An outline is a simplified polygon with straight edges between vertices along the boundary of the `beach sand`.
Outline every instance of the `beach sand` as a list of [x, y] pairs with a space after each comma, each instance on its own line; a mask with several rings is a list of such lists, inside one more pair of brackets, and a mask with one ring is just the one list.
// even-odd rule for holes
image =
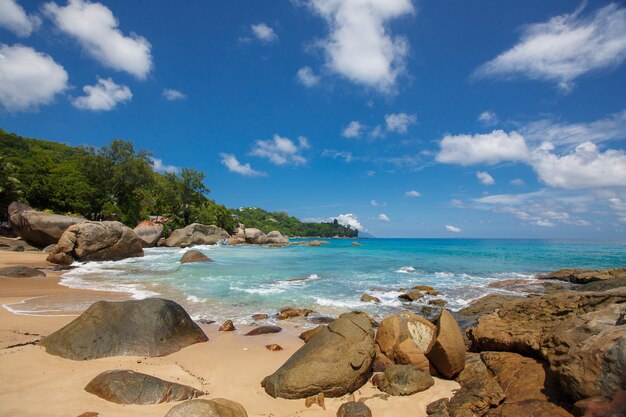
[[[60, 273], [51, 270], [53, 266], [45, 261], [45, 253], [0, 252], [0, 266], [29, 266], [39, 268], [47, 274], [45, 278], [0, 278], [0, 305], [9, 307], [0, 308], [0, 416], [14, 417], [47, 416], [72, 417], [88, 411], [99, 413], [101, 417], [144, 416], [163, 416], [177, 403], [167, 403], [156, 405], [120, 405], [108, 402], [83, 390], [88, 382], [101, 372], [112, 369], [130, 369], [194, 387], [207, 393], [203, 398], [226, 398], [238, 402], [244, 406], [249, 416], [285, 417], [304, 416], [308, 417], [335, 416], [338, 408], [349, 397], [325, 399], [325, 411], [316, 404], [306, 409], [304, 400], [275, 399], [266, 394], [260, 384], [261, 380], [281, 366], [304, 343], [296, 337], [298, 329], [288, 329], [278, 334], [249, 337], [242, 336], [249, 328], [241, 327], [234, 333], [217, 332], [219, 324], [200, 325], [210, 339], [207, 343], [196, 344], [164, 357], [150, 358], [130, 356], [105, 358], [87, 361], [74, 361], [47, 354], [43, 348], [33, 343], [75, 319], [75, 315], [52, 315], [55, 311], [44, 312], [39, 315], [13, 314], [10, 309], [17, 310], [34, 297], [44, 297], [45, 303], [52, 310], [61, 303], [72, 303], [78, 311], [98, 299], [121, 300], [131, 298], [128, 294], [72, 289], [59, 285]], [[356, 399], [364, 399], [375, 417], [415, 417], [426, 416], [426, 405], [440, 398], [450, 397], [459, 386], [456, 382], [435, 378], [435, 386], [424, 392], [405, 397], [391, 397], [387, 399], [369, 382], [354, 394]], [[276, 352], [267, 351], [265, 345], [278, 342], [285, 350]]]

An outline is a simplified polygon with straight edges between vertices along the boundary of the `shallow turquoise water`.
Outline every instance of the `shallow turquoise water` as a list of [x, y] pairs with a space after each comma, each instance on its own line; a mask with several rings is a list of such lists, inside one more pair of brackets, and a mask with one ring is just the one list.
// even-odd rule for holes
[[[74, 287], [130, 291], [137, 298], [160, 295], [180, 301], [194, 316], [215, 319], [234, 318], [244, 322], [251, 314], [260, 312], [275, 313], [278, 308], [286, 306], [307, 307], [324, 314], [333, 315], [351, 309], [364, 309], [377, 317], [404, 308], [397, 297], [399, 288], [423, 284], [432, 286], [443, 293], [451, 309], [458, 309], [486, 293], [502, 291], [487, 287], [490, 282], [505, 279], [532, 279], [536, 273], [563, 268], [604, 268], [626, 266], [626, 241], [435, 239], [360, 239], [362, 247], [353, 247], [350, 240], [330, 240], [331, 244], [318, 247], [301, 247], [273, 248], [254, 246], [195, 246], [216, 262], [210, 263], [181, 265], [178, 261], [187, 249], [167, 248], [147, 249], [145, 257], [115, 262], [100, 262], [84, 264], [64, 275], [63, 284]], [[360, 302], [359, 297], [365, 292], [379, 297], [383, 303], [376, 305]], [[299, 281], [288, 280], [307, 278]]]

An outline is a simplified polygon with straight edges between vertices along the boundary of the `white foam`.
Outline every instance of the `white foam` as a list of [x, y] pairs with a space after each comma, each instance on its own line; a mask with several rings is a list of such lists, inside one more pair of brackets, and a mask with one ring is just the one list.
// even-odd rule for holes
[[194, 303], [203, 303], [208, 301], [208, 300], [204, 298], [200, 298], [196, 296], [192, 295], [188, 295], [186, 299], [188, 301]]
[[159, 293], [142, 288], [140, 284], [120, 283], [109, 281], [97, 281], [93, 280], [87, 281], [77, 276], [68, 274], [64, 274], [59, 283], [70, 288], [79, 289], [95, 290], [99, 291], [127, 293], [131, 294], [132, 298], [139, 300], [159, 295]]
[[[20, 302], [7, 304], [3, 304], [2, 307], [8, 311], [13, 314], [19, 315], [34, 316], [62, 316], [73, 317], [78, 315], [76, 314], [61, 314], [67, 312], [64, 310], [52, 309], [36, 310], [25, 310], [12, 307], [17, 305], [24, 304], [28, 301], [44, 297], [40, 296], [38, 297], [33, 297], [22, 300]], [[48, 314], [41, 314], [43, 313], [50, 313]]]
[[414, 267], [410, 266], [404, 266], [393, 272], [400, 273], [409, 274], [417, 272], [416, 271], [416, 269]]
[[337, 300], [321, 297], [314, 297], [315, 302], [320, 306], [331, 307], [349, 308], [353, 309], [354, 308], [358, 308], [362, 307], [366, 303], [359, 301]]

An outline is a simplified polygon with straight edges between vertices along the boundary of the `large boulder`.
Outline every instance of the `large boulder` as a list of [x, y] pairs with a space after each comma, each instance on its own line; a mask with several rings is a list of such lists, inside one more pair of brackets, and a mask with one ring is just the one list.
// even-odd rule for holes
[[173, 407], [164, 417], [248, 417], [248, 415], [243, 407], [236, 402], [220, 398], [210, 400], [198, 399], [186, 401]]
[[538, 275], [537, 279], [553, 279], [578, 284], [586, 284], [591, 282], [609, 280], [622, 277], [626, 277], [626, 268], [620, 268], [618, 269], [590, 270], [576, 269], [564, 269], [545, 274]]
[[254, 228], [246, 228], [244, 232], [245, 241], [250, 244], [264, 244], [268, 243], [268, 237], [261, 230]]
[[52, 244], [56, 244], [66, 229], [72, 225], [86, 221], [83, 217], [66, 216], [46, 213], [37, 211], [25, 204], [17, 202], [12, 202], [8, 208], [9, 220], [14, 231], [22, 238], [29, 243], [37, 247], [42, 248]]
[[108, 221], [100, 222], [86, 221], [71, 226], [65, 231], [54, 248], [50, 252], [47, 258], [49, 262], [65, 265], [71, 264], [75, 261], [111, 261], [124, 259], [130, 257], [139, 257], [144, 255], [141, 242], [130, 228], [117, 221]]
[[430, 362], [442, 376], [451, 379], [463, 370], [465, 364], [466, 352], [464, 339], [460, 329], [454, 317], [447, 310], [443, 310], [437, 321], [437, 328], [434, 342], [426, 355]]
[[296, 352], [276, 372], [262, 380], [262, 385], [270, 396], [290, 399], [305, 398], [322, 393], [327, 397], [338, 397], [353, 392], [366, 383], [371, 373], [371, 368], [375, 353], [374, 332], [370, 318], [364, 313], [354, 312], [343, 315], [323, 329]]
[[181, 229], [174, 230], [170, 236], [165, 240], [165, 245], [169, 247], [189, 247], [195, 245], [213, 245], [230, 237], [230, 236], [225, 230], [213, 225], [205, 225], [197, 223], [193, 223]]
[[163, 380], [153, 376], [128, 370], [112, 370], [103, 372], [90, 381], [85, 388], [86, 391], [108, 401], [120, 404], [157, 404], [165, 402], [181, 401], [195, 398], [204, 394], [203, 392], [189, 386]]
[[146, 220], [141, 222], [134, 228], [134, 232], [141, 241], [143, 247], [154, 247], [157, 243], [161, 236], [163, 232], [163, 225], [159, 223], [156, 223], [150, 220]]
[[43, 277], [47, 276], [45, 273], [37, 269], [29, 267], [21, 266], [16, 267], [10, 267], [0, 268], [0, 276], [4, 277], [17, 278]]
[[373, 382], [379, 390], [394, 396], [402, 396], [411, 395], [415, 393], [425, 391], [434, 385], [434, 379], [426, 370], [416, 368], [414, 365], [398, 365], [394, 364], [387, 367], [382, 374], [378, 374], [373, 378]]
[[289, 243], [289, 239], [282, 235], [280, 232], [276, 231], [271, 231], [266, 235], [267, 239], [267, 243], [272, 244], [284, 244]]
[[390, 316], [382, 320], [376, 334], [376, 343], [382, 353], [393, 362], [397, 364], [411, 364], [421, 369], [429, 370], [430, 365], [426, 355], [430, 350], [433, 342], [436, 331], [436, 327], [429, 321], [417, 315], [407, 311], [404, 311], [398, 314]]
[[41, 343], [48, 353], [69, 359], [84, 360], [106, 357], [127, 355], [153, 357], [167, 355], [192, 344], [208, 341], [207, 337], [181, 306], [173, 301], [155, 298], [117, 302], [97, 301], [77, 318], [64, 327], [45, 338]]

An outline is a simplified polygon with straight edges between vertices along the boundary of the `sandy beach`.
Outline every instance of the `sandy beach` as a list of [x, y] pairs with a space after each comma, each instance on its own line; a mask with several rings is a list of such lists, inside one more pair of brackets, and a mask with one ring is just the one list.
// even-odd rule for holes
[[[164, 357], [149, 358], [130, 356], [108, 358], [85, 361], [73, 361], [48, 354], [34, 342], [69, 323], [76, 316], [34, 315], [14, 314], [4, 306], [0, 311], [0, 367], [2, 374], [0, 381], [0, 416], [77, 416], [85, 412], [96, 412], [103, 416], [164, 416], [176, 403], [153, 405], [120, 405], [108, 402], [85, 391], [84, 388], [91, 379], [103, 371], [114, 369], [130, 369], [194, 387], [207, 393], [202, 398], [227, 398], [238, 402], [244, 406], [250, 416], [286, 417], [301, 416], [335, 416], [338, 408], [348, 397], [325, 399], [326, 411], [317, 405], [306, 408], [304, 400], [275, 399], [266, 394], [260, 384], [261, 380], [281, 366], [304, 343], [296, 337], [298, 329], [292, 328], [278, 334], [249, 337], [242, 336], [249, 329], [241, 327], [231, 333], [217, 332], [218, 324], [200, 325], [209, 338], [209, 342], [196, 344]], [[119, 300], [130, 298], [125, 294], [72, 289], [58, 284], [61, 274], [52, 270], [53, 266], [45, 261], [45, 253], [0, 252], [0, 267], [13, 266], [27, 266], [38, 268], [47, 274], [45, 278], [0, 278], [0, 304], [15, 308], [23, 301], [37, 297], [48, 297], [49, 305], [67, 300], [81, 304], [100, 299]], [[426, 405], [440, 398], [450, 397], [458, 386], [456, 382], [435, 378], [435, 386], [426, 391], [405, 397], [386, 397], [369, 382], [353, 394], [356, 400], [363, 399], [377, 417], [426, 416]], [[284, 350], [272, 353], [264, 346], [277, 342]]]

